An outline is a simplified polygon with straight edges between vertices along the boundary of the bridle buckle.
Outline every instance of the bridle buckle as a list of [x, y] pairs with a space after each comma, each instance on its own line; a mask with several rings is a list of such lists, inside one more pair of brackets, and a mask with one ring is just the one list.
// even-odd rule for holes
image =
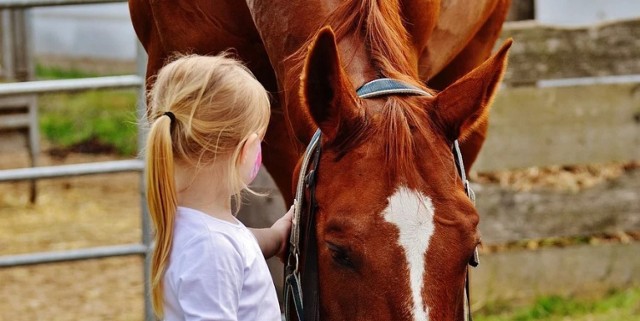
[[464, 185], [465, 191], [467, 195], [474, 205], [475, 207], [476, 201], [476, 197], [475, 193], [471, 187], [471, 186], [470, 182], [466, 179], [465, 178]]

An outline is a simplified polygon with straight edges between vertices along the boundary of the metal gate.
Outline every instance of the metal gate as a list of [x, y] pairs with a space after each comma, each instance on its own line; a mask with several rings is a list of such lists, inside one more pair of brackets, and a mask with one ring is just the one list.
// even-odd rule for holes
[[[151, 230], [147, 207], [144, 198], [144, 181], [141, 174], [140, 182], [142, 234], [140, 243], [62, 251], [34, 253], [5, 256], [0, 256], [0, 268], [57, 262], [100, 258], [130, 255], [140, 255], [144, 257], [143, 273], [144, 277], [145, 313], [145, 320], [154, 320], [154, 315], [151, 308], [150, 296], [149, 275], [151, 240]], [[137, 75], [131, 75], [64, 80], [32, 81], [8, 83], [0, 83], [0, 98], [35, 95], [54, 92], [75, 92], [87, 90], [137, 88], [139, 92], [137, 111], [140, 120], [145, 115], [144, 80], [146, 61], [146, 55], [140, 46], [138, 46], [137, 63]], [[46, 179], [75, 176], [127, 172], [137, 172], [142, 173], [144, 169], [144, 162], [141, 158], [131, 160], [113, 161], [57, 166], [36, 167], [6, 170], [0, 170], [0, 183], [5, 182]], [[123, 2], [122, 0], [0, 0], [0, 12], [7, 11], [27, 17], [24, 13], [30, 8], [37, 7], [82, 4], [93, 4]], [[139, 126], [138, 131], [138, 149], [144, 145], [145, 131]], [[15, 57], [22, 59], [31, 59], [29, 50], [25, 50], [24, 57]]]

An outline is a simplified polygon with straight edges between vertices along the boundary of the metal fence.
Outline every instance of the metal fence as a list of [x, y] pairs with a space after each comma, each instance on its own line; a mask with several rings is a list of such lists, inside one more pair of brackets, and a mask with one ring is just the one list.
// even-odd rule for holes
[[[65, 261], [81, 260], [128, 255], [142, 255], [144, 259], [144, 270], [145, 320], [154, 320], [150, 299], [149, 273], [151, 240], [151, 231], [147, 207], [143, 197], [144, 189], [144, 182], [141, 178], [140, 191], [142, 234], [140, 243], [62, 251], [46, 252], [4, 256], [0, 256], [0, 267], [9, 267]], [[0, 84], [0, 98], [7, 97], [41, 94], [55, 92], [75, 92], [87, 90], [95, 90], [132, 88], [138, 89], [140, 94], [137, 109], [138, 115], [141, 120], [146, 111], [144, 95], [144, 78], [146, 62], [146, 54], [139, 46], [137, 62], [137, 75], [131, 75], [65, 80], [30, 81]], [[98, 162], [70, 165], [38, 167], [4, 170], [0, 170], [0, 183], [5, 182], [44, 179], [85, 175], [127, 172], [144, 172], [144, 163], [142, 159], [133, 159], [118, 161]], [[83, 4], [91, 4], [125, 2], [120, 0], [0, 0], [0, 11], [20, 11], [36, 7]], [[138, 129], [138, 145], [140, 149], [143, 145], [145, 134], [143, 128]], [[24, 57], [31, 57], [29, 52], [24, 52]]]

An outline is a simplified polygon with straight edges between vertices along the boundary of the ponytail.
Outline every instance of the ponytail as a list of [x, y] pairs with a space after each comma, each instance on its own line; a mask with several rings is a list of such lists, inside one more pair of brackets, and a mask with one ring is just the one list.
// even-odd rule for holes
[[156, 232], [154, 240], [155, 244], [151, 265], [151, 287], [153, 308], [157, 316], [162, 318], [164, 314], [163, 309], [163, 280], [171, 251], [177, 204], [177, 198], [176, 185], [174, 177], [174, 165], [171, 132], [172, 119], [169, 117], [159, 116], [152, 125], [147, 138], [146, 163], [146, 172], [145, 177], [147, 193], [146, 197], [149, 210]]

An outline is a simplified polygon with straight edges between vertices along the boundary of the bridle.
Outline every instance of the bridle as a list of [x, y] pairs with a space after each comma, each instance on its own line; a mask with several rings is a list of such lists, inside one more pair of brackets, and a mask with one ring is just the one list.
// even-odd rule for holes
[[[319, 297], [317, 256], [318, 252], [315, 225], [315, 217], [317, 206], [315, 194], [317, 172], [321, 151], [321, 130], [317, 129], [305, 151], [298, 177], [296, 191], [288, 256], [285, 268], [284, 311], [286, 320], [291, 321], [294, 312], [298, 321], [319, 321]], [[432, 96], [431, 94], [417, 87], [389, 78], [381, 78], [366, 83], [355, 92], [362, 99], [391, 95], [409, 95]], [[459, 144], [456, 139], [452, 146], [456, 168], [464, 186], [465, 192], [475, 206], [475, 195], [467, 179]], [[465, 315], [468, 321], [472, 320], [469, 293], [469, 272], [467, 271], [465, 282]], [[479, 263], [477, 246], [469, 263], [472, 267], [476, 267]], [[306, 249], [301, 263], [302, 254], [301, 249]], [[305, 202], [305, 193], [308, 193], [308, 202]]]

